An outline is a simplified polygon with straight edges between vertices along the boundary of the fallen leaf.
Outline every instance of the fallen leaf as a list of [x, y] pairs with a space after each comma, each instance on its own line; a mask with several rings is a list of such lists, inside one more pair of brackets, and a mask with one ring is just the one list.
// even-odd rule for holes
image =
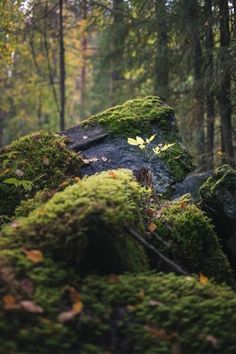
[[89, 137], [85, 135], [81, 138], [84, 140], [85, 140]]
[[154, 217], [155, 213], [155, 210], [154, 210], [150, 208], [149, 208], [147, 209], [146, 210], [146, 215], [149, 217]]
[[206, 285], [207, 284], [209, 280], [208, 277], [201, 273], [199, 275], [199, 281], [202, 285]]
[[18, 228], [20, 225], [20, 223], [16, 221], [12, 223], [9, 225], [13, 228]]
[[18, 308], [19, 307], [17, 303], [16, 299], [13, 295], [9, 294], [5, 294], [7, 295], [3, 296], [2, 300], [3, 302], [3, 306], [5, 310], [13, 310]]
[[20, 302], [21, 307], [26, 311], [29, 312], [37, 314], [42, 314], [44, 312], [43, 308], [31, 301], [27, 300], [24, 300]]
[[43, 157], [43, 163], [45, 166], [49, 166], [50, 162], [48, 158], [49, 157]]
[[101, 159], [102, 161], [106, 162], [108, 159], [104, 156], [102, 156]]
[[79, 302], [74, 303], [72, 308], [72, 312], [73, 311], [77, 314], [78, 314], [82, 311], [83, 307], [83, 303], [81, 301], [77, 301]]
[[207, 335], [205, 338], [206, 341], [210, 343], [208, 344], [211, 344], [213, 348], [218, 349], [219, 347], [219, 341], [215, 336], [211, 335]]
[[74, 318], [77, 314], [72, 310], [71, 311], [63, 312], [58, 316], [58, 320], [63, 323], [69, 321]]
[[154, 300], [150, 300], [149, 303], [150, 306], [158, 306], [162, 304], [161, 302]]
[[43, 258], [43, 253], [39, 250], [32, 250], [26, 251], [28, 250], [24, 250], [22, 251], [26, 254], [26, 258], [29, 260], [34, 263], [39, 263], [43, 261], [44, 257]]
[[157, 229], [157, 225], [153, 222], [150, 222], [148, 225], [148, 229], [150, 233], [151, 231], [151, 233], [155, 231]]
[[108, 175], [114, 179], [118, 178], [117, 177], [116, 173], [114, 171], [110, 171], [109, 170]]
[[182, 209], [186, 208], [187, 204], [187, 203], [188, 202], [184, 201], [180, 203], [180, 208]]
[[108, 277], [108, 282], [114, 284], [119, 283], [120, 280], [118, 275], [114, 274], [110, 274]]
[[68, 292], [69, 290], [70, 298], [71, 302], [74, 303], [80, 302], [80, 298], [81, 300], [79, 292], [74, 288], [73, 287], [69, 287]]

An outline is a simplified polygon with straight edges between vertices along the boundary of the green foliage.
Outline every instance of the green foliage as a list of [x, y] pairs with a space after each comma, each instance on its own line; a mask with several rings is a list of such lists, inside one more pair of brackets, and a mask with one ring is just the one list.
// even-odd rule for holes
[[0, 211], [0, 215], [12, 215], [16, 207], [22, 199], [32, 197], [37, 190], [48, 188], [56, 188], [65, 178], [65, 176], [78, 175], [80, 170], [81, 162], [79, 158], [75, 153], [68, 150], [65, 144], [65, 139], [58, 135], [42, 131], [24, 137], [14, 142], [0, 151], [0, 162], [2, 169], [0, 176], [0, 190], [1, 194]]

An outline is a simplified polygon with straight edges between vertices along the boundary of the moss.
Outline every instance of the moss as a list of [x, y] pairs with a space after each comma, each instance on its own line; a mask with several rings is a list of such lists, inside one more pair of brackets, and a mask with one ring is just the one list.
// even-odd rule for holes
[[103, 112], [93, 116], [81, 123], [83, 127], [91, 124], [98, 123], [107, 129], [112, 133], [119, 135], [130, 137], [135, 136], [135, 134], [146, 134], [151, 133], [151, 123], [156, 124], [161, 129], [166, 131], [170, 134], [173, 130], [173, 115], [174, 113], [172, 108], [164, 104], [158, 97], [152, 96], [148, 96], [148, 97], [126, 101], [124, 104], [113, 107]]
[[[87, 354], [108, 352], [113, 353], [143, 353], [168, 354], [177, 350], [182, 353], [201, 354], [214, 354], [219, 353], [234, 354], [236, 350], [236, 340], [234, 330], [236, 323], [236, 296], [227, 286], [217, 286], [210, 282], [204, 286], [192, 277], [181, 277], [170, 274], [166, 275], [147, 274], [101, 277], [88, 277], [82, 282], [77, 283], [76, 291], [79, 292], [83, 307], [82, 312], [66, 323], [60, 323], [57, 316], [63, 311], [67, 311], [72, 306], [67, 285], [63, 292], [61, 284], [57, 291], [54, 275], [58, 279], [57, 272], [52, 272], [52, 285], [49, 286], [41, 280], [37, 282], [33, 281], [37, 294], [40, 290], [44, 298], [50, 299], [47, 304], [38, 297], [37, 302], [40, 306], [44, 306], [44, 313], [40, 315], [17, 310], [7, 311], [0, 303], [0, 327], [1, 331], [0, 346], [1, 353], [24, 354], [35, 352], [39, 354], [47, 354], [55, 352], [59, 354], [74, 353], [80, 353]], [[65, 277], [60, 270], [61, 281]], [[33, 298], [36, 303], [35, 294]], [[22, 293], [21, 298], [25, 298]]]
[[26, 217], [18, 218], [10, 225], [4, 227], [2, 231], [1, 243], [20, 248], [38, 248], [56, 261], [64, 261], [76, 268], [79, 268], [79, 272], [97, 271], [104, 272], [114, 272], [131, 271], [136, 272], [149, 269], [144, 251], [125, 231], [125, 226], [135, 227], [140, 230], [144, 229], [140, 214], [145, 192], [134, 179], [131, 171], [125, 170], [113, 170], [88, 177], [56, 194], [45, 204], [33, 211]]
[[227, 259], [222, 250], [217, 237], [214, 231], [210, 221], [204, 213], [195, 205], [191, 203], [183, 197], [182, 199], [172, 202], [166, 202], [159, 213], [160, 215], [155, 221], [157, 228], [157, 234], [165, 243], [161, 242], [156, 238], [154, 233], [153, 238], [156, 245], [161, 250], [167, 255], [192, 273], [202, 273], [219, 281], [225, 281], [232, 284], [232, 277], [230, 267]]
[[[81, 161], [75, 153], [68, 150], [65, 143], [65, 138], [52, 133], [42, 131], [28, 135], [13, 142], [11, 145], [7, 146], [0, 151], [0, 163], [2, 170], [0, 177], [0, 191], [1, 195], [0, 204], [0, 215], [12, 215], [14, 210], [21, 200], [32, 196], [37, 191], [46, 188], [52, 189], [58, 186], [65, 178], [65, 176], [78, 175], [80, 170]], [[32, 182], [32, 190], [26, 190], [20, 187], [13, 186], [15, 185], [3, 183], [6, 179], [10, 178], [18, 179], [19, 181], [24, 180]]]

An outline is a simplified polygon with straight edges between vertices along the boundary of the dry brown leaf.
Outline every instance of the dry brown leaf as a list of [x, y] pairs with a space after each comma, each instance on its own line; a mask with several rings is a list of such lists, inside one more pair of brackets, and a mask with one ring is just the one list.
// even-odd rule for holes
[[117, 177], [116, 173], [114, 171], [110, 171], [109, 170], [108, 175], [114, 179], [118, 178]]
[[42, 314], [44, 312], [43, 308], [31, 301], [27, 300], [24, 300], [20, 302], [21, 308], [23, 308], [25, 311], [37, 314]]
[[148, 225], [148, 229], [150, 233], [151, 231], [151, 233], [155, 231], [157, 229], [157, 225], [153, 222], [150, 222]]
[[184, 201], [180, 203], [180, 208], [182, 209], [186, 208], [187, 204], [187, 203], [188, 202]]
[[81, 313], [81, 312], [83, 309], [83, 303], [81, 301], [77, 301], [79, 302], [74, 303], [72, 309], [72, 311], [76, 313], [77, 314]]
[[69, 290], [70, 298], [71, 302], [74, 303], [80, 302], [80, 295], [75, 288], [71, 287], [69, 287], [68, 292]]
[[145, 209], [147, 210], [145, 211], [147, 216], [150, 217], [154, 217], [155, 215], [155, 210], [154, 210], [150, 208], [147, 208], [149, 209]]
[[199, 281], [202, 285], [206, 285], [209, 281], [208, 277], [201, 273], [199, 275]]
[[114, 274], [110, 274], [108, 277], [108, 282], [114, 284], [119, 283], [120, 280], [118, 275]]
[[208, 341], [210, 345], [211, 344], [213, 348], [218, 349], [219, 347], [219, 342], [218, 338], [214, 337], [216, 336], [211, 335], [207, 335], [205, 339], [206, 339], [207, 343]]
[[10, 310], [17, 309], [19, 307], [17, 303], [16, 299], [13, 295], [9, 294], [5, 294], [7, 295], [3, 296], [2, 300], [3, 302], [3, 306], [5, 310]]
[[23, 250], [23, 251], [25, 254], [27, 259], [34, 263], [40, 263], [42, 262], [44, 258], [43, 253], [39, 250]]
[[43, 163], [45, 166], [49, 166], [50, 165], [50, 161], [49, 161], [48, 157], [44, 156], [46, 157], [43, 157]]

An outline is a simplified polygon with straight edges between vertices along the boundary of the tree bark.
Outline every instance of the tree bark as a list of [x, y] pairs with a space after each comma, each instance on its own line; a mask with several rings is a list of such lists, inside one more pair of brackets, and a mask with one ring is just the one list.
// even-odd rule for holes
[[63, 13], [63, 0], [59, 0], [59, 37], [60, 57], [60, 108], [60, 129], [63, 130], [65, 129], [65, 107], [66, 103], [65, 86], [66, 73], [65, 66], [65, 53], [64, 38], [64, 34]]
[[[87, 45], [87, 37], [86, 32], [83, 36], [81, 43], [82, 55], [82, 59], [81, 78], [81, 84], [80, 101], [82, 116], [83, 119], [85, 117], [86, 103], [86, 74], [87, 74], [86, 69], [86, 65]], [[83, 0], [82, 7], [83, 15], [83, 19], [86, 20], [87, 16], [87, 0]]]
[[166, 4], [166, 0], [155, 0], [156, 26], [156, 34], [157, 38], [155, 68], [155, 74], [154, 89], [156, 93], [160, 98], [164, 100], [168, 100], [169, 96], [169, 64], [168, 41], [168, 28], [167, 21]]
[[205, 47], [206, 51], [205, 60], [205, 88], [206, 106], [207, 124], [206, 149], [206, 160], [208, 169], [213, 169], [214, 165], [214, 134], [215, 112], [215, 108], [214, 95], [212, 85], [212, 80], [214, 76], [214, 65], [213, 56], [214, 44], [212, 24], [212, 0], [205, 0], [205, 16], [206, 20], [205, 27]]
[[232, 138], [232, 108], [230, 96], [231, 90], [231, 75], [229, 61], [230, 61], [229, 56], [230, 34], [229, 27], [229, 14], [228, 1], [222, 0], [218, 0], [219, 10], [220, 37], [220, 43], [219, 62], [220, 72], [218, 82], [219, 83], [217, 93], [217, 97], [221, 122], [222, 140], [223, 147], [225, 152], [225, 159], [228, 164], [233, 165], [234, 163], [234, 154]]
[[195, 106], [195, 115], [197, 123], [197, 128], [195, 136], [196, 141], [197, 155], [197, 163], [199, 170], [203, 170], [205, 167], [205, 143], [204, 120], [204, 100], [203, 77], [203, 59], [201, 41], [199, 30], [199, 23], [200, 15], [198, 5], [198, 1], [194, 0], [190, 2], [188, 1], [188, 7], [190, 26], [192, 48], [193, 58], [194, 80], [194, 85], [193, 90], [194, 94]]

